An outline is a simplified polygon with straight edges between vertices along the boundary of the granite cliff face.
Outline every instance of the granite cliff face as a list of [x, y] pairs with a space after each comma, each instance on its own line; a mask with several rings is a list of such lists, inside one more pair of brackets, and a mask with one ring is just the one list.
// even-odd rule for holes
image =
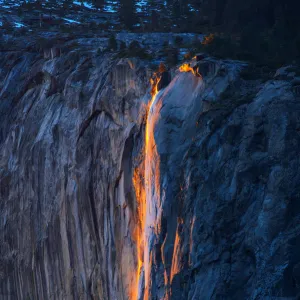
[[274, 78], [264, 81], [259, 73], [250, 80], [244, 75], [248, 67], [243, 63], [205, 58], [191, 63], [192, 69], [173, 69], [168, 73], [156, 75], [162, 79], [154, 82], [155, 92], [151, 94], [149, 80], [152, 74], [146, 63], [136, 59], [116, 59], [111, 53], [100, 56], [90, 51], [70, 51], [64, 55], [54, 49], [43, 56], [34, 52], [1, 52], [0, 57], [0, 242], [0, 299], [257, 299], [298, 298], [300, 281], [299, 226], [300, 210], [299, 159], [300, 133], [298, 79], [292, 67], [279, 70]]
[[135, 225], [135, 203], [131, 180], [132, 155], [134, 147], [138, 147], [136, 140], [139, 135], [143, 114], [143, 99], [148, 85], [148, 76], [146, 70], [133, 60], [115, 61], [109, 55], [100, 58], [93, 55], [73, 52], [65, 56], [45, 59], [29, 53], [1, 53], [1, 156], [1, 298], [14, 299], [127, 299], [132, 281], [135, 277], [135, 246], [132, 238]]
[[177, 75], [165, 90], [158, 94], [157, 103], [161, 102], [160, 116], [154, 130], [157, 147], [160, 158], [160, 195], [156, 232], [152, 246], [151, 299], [276, 299], [281, 296], [296, 300], [299, 295], [299, 184], [297, 149], [299, 145], [299, 100], [297, 96], [296, 79], [283, 69], [284, 76], [277, 72], [276, 79], [265, 82], [242, 80], [240, 72], [245, 66], [237, 63], [206, 60], [200, 64], [199, 71], [203, 78], [196, 77], [191, 72]]

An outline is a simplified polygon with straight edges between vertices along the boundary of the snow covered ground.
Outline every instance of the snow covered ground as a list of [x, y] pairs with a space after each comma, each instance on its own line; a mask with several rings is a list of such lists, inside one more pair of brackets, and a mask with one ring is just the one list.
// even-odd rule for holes
[[94, 9], [93, 5], [90, 3], [83, 1], [84, 2], [78, 1], [73, 1], [74, 4], [77, 5], [83, 6], [89, 9]]
[[[19, 7], [23, 2], [23, 0], [0, 0], [0, 8], [7, 9], [9, 9], [15, 7]], [[105, 2], [104, 11], [113, 13], [117, 12], [117, 8], [120, 2], [120, 0], [106, 0]], [[73, 0], [73, 4], [77, 6], [80, 6], [90, 10], [96, 10], [96, 7], [94, 6], [92, 1], [87, 1], [89, 0], [84, 1], [78, 0]], [[136, 4], [136, 9], [137, 13], [144, 12], [146, 7], [148, 4], [149, 0], [139, 0]], [[50, 2], [48, 0], [44, 0], [42, 4], [44, 6], [49, 6]], [[56, 1], [56, 4], [61, 5], [63, 4], [63, 1]], [[36, 1], [34, 0], [28, 0], [25, 2], [33, 3]], [[194, 12], [194, 8], [190, 5], [189, 6], [190, 10]], [[166, 1], [164, 1], [164, 5], [166, 5]]]
[[[105, 0], [103, 9], [99, 10], [94, 4], [94, 1], [90, 0], [72, 0], [69, 4], [62, 0], [58, 0], [54, 1], [46, 0], [41, 1], [42, 6], [38, 6], [36, 0], [26, 0], [27, 4], [31, 2], [32, 6], [23, 6], [25, 0], [0, 0], [0, 27], [3, 27], [7, 23], [16, 28], [24, 28], [28, 30], [34, 30], [40, 27], [40, 21], [39, 20], [41, 12], [47, 19], [44, 28], [51, 28], [51, 30], [59, 29], [61, 25], [66, 26], [71, 25], [81, 27], [91, 24], [91, 28], [96, 29], [99, 24], [103, 31], [112, 29], [119, 30], [123, 29], [123, 26], [121, 26], [118, 12], [120, 3], [120, 0]], [[136, 12], [138, 13], [137, 24], [133, 24], [134, 31], [146, 30], [143, 25], [148, 25], [151, 21], [149, 10], [149, 4], [150, 0], [137, 0], [136, 5]], [[155, 0], [161, 4], [160, 7], [162, 8], [168, 4], [165, 0]], [[193, 11], [192, 6], [189, 11]], [[172, 26], [176, 29], [176, 24]], [[143, 23], [141, 25], [141, 18]]]
[[140, 0], [142, 1], [138, 1], [136, 5], [136, 8], [137, 12], [142, 12], [144, 11], [146, 6], [147, 6], [147, 1], [145, 0]]
[[117, 11], [117, 7], [119, 2], [117, 1], [113, 1], [114, 0], [110, 1], [107, 1], [106, 5], [104, 7], [104, 11], [112, 13], [116, 13]]

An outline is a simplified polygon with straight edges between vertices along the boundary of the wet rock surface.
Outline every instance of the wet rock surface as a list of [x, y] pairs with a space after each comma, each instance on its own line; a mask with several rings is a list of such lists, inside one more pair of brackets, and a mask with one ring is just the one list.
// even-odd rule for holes
[[[142, 61], [135, 59], [114, 59], [112, 54], [95, 55], [95, 51], [69, 50], [46, 55], [37, 52], [13, 51], [0, 53], [0, 295], [1, 299], [129, 299], [135, 282], [137, 265], [136, 234], [138, 207], [132, 181], [134, 169], [141, 163], [143, 154], [146, 105], [151, 98], [149, 80], [151, 73]], [[299, 275], [300, 199], [298, 150], [300, 145], [300, 103], [293, 82], [298, 74], [283, 77], [279, 75], [267, 81], [243, 79], [241, 73], [247, 65], [237, 62], [202, 58], [197, 67], [203, 78], [172, 70], [172, 81], [167, 74], [156, 100], [162, 104], [154, 133], [160, 161], [160, 199], [162, 215], [156, 222], [160, 229], [151, 245], [152, 257], [150, 299], [276, 299], [280, 297], [299, 299]]]

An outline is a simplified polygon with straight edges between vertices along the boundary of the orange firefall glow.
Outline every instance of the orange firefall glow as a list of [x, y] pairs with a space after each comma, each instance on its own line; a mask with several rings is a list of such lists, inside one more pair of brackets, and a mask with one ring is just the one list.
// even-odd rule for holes
[[183, 73], [184, 72], [191, 72], [194, 76], [198, 77], [202, 77], [200, 73], [198, 72], [198, 68], [196, 67], [194, 68], [189, 65], [191, 64], [186, 63], [184, 64], [179, 67], [179, 71]]
[[161, 103], [156, 104], [156, 97], [158, 93], [158, 85], [161, 79], [156, 73], [150, 82], [152, 87], [151, 92], [152, 98], [149, 104], [147, 117], [145, 137], [145, 178], [146, 200], [147, 211], [145, 221], [145, 227], [147, 227], [144, 233], [144, 269], [145, 287], [144, 300], [148, 300], [151, 281], [150, 280], [150, 275], [152, 264], [152, 253], [149, 246], [149, 240], [152, 234], [158, 234], [156, 220], [152, 217], [156, 218], [155, 211], [157, 202], [160, 198], [160, 158], [158, 153], [154, 135], [154, 128], [158, 120]]
[[159, 181], [160, 173], [160, 167], [159, 156], [157, 151], [156, 144], [154, 136], [154, 127], [159, 117], [159, 112], [161, 104], [158, 104], [156, 111], [152, 113], [150, 121], [150, 110], [152, 110], [156, 99], [156, 95], [158, 94], [158, 85], [161, 79], [155, 74], [154, 79], [151, 79], [150, 82], [152, 87], [151, 92], [152, 98], [149, 104], [148, 109], [146, 125], [145, 142], [145, 159], [148, 160], [149, 166], [154, 160], [156, 163], [153, 171], [153, 166], [151, 166], [148, 173], [145, 167], [145, 172], [146, 186], [151, 183], [152, 176], [155, 176], [155, 192], [156, 196], [160, 197], [160, 179]]
[[182, 65], [181, 65], [179, 69], [180, 72], [192, 72], [195, 76], [195, 72], [194, 69], [189, 65], [191, 64], [186, 63]]
[[[153, 220], [153, 217], [157, 217], [154, 211], [159, 203], [160, 199], [160, 158], [158, 153], [154, 135], [154, 127], [158, 120], [162, 102], [156, 102], [156, 97], [158, 93], [158, 85], [161, 79], [157, 73], [150, 79], [151, 87], [151, 94], [152, 98], [148, 105], [147, 109], [145, 135], [145, 142], [143, 154], [143, 161], [139, 167], [135, 170], [133, 177], [133, 184], [135, 189], [137, 202], [137, 227], [134, 233], [134, 239], [136, 243], [137, 250], [137, 258], [138, 262], [136, 276], [130, 296], [130, 300], [138, 300], [140, 283], [139, 282], [141, 277], [142, 267], [144, 267], [144, 300], [148, 300], [150, 295], [149, 291], [151, 286], [150, 277], [150, 273], [152, 265], [152, 253], [150, 249], [148, 240], [152, 233], [158, 235], [160, 230], [157, 220]], [[179, 272], [181, 267], [179, 259], [180, 255], [180, 243], [179, 227], [183, 223], [183, 219], [178, 219], [178, 223], [174, 246], [170, 278], [169, 282], [167, 273], [165, 270], [165, 282], [166, 286], [172, 282], [174, 276]], [[189, 64], [184, 64], [178, 69], [182, 72], [191, 72], [194, 76], [201, 77], [196, 68], [192, 68]], [[167, 295], [167, 299], [170, 297]]]
[[177, 227], [173, 253], [171, 270], [170, 279], [170, 283], [172, 283], [174, 276], [180, 272], [180, 263], [179, 259], [180, 255], [180, 244], [179, 227], [183, 224], [183, 220], [180, 218], [178, 218], [178, 222]]
[[[149, 189], [151, 189], [151, 180], [154, 176], [155, 194], [160, 195], [159, 166], [159, 156], [156, 147], [154, 136], [154, 126], [158, 116], [155, 114], [150, 118], [150, 112], [155, 101], [158, 90], [158, 85], [161, 78], [156, 74], [154, 74], [153, 78], [150, 79], [151, 87], [151, 94], [152, 98], [148, 105], [146, 118], [145, 141], [143, 161], [139, 167], [135, 169], [133, 177], [133, 183], [135, 190], [137, 202], [137, 227], [134, 233], [134, 239], [136, 243], [137, 250], [137, 258], [138, 262], [135, 282], [132, 290], [130, 293], [130, 300], [137, 300], [139, 295], [139, 281], [143, 265], [149, 264], [148, 269], [144, 268], [145, 276], [145, 288], [144, 299], [148, 300], [149, 296], [149, 276], [148, 272], [151, 267], [152, 253], [149, 253], [149, 258], [146, 254], [148, 250], [148, 243], [146, 233], [146, 225], [147, 209], [151, 209], [151, 205], [147, 204], [147, 198], [146, 194]], [[155, 160], [154, 166], [152, 165]]]
[[137, 260], [138, 266], [137, 264], [137, 269], [135, 277], [135, 281], [132, 286], [132, 290], [130, 292], [130, 299], [134, 300], [138, 300], [139, 280], [141, 271], [143, 263], [144, 247], [144, 241], [143, 237], [144, 229], [144, 220], [146, 213], [146, 197], [144, 185], [143, 163], [134, 170], [133, 183], [136, 195], [137, 203], [137, 220], [134, 234], [133, 238], [136, 244]]

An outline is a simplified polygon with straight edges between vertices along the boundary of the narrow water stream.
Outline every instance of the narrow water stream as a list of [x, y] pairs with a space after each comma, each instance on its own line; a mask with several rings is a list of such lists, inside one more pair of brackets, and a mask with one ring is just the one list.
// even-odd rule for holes
[[[161, 79], [156, 73], [151, 81], [151, 93], [152, 97], [147, 109], [147, 113], [145, 134], [144, 159], [143, 171], [137, 169], [134, 176], [133, 181], [136, 193], [138, 208], [138, 228], [136, 233], [137, 253], [138, 258], [137, 275], [134, 289], [131, 294], [131, 300], [148, 300], [151, 296], [151, 272], [153, 259], [152, 254], [153, 244], [160, 231], [159, 219], [161, 206], [160, 192], [160, 160], [154, 135], [155, 127], [159, 119], [162, 102], [158, 94], [158, 85]], [[195, 75], [195, 70], [187, 64], [185, 64], [179, 68], [179, 72], [191, 72]], [[175, 265], [172, 268], [172, 278], [177, 271]], [[143, 177], [143, 181], [138, 177]], [[176, 263], [176, 258], [172, 258], [174, 259]]]

